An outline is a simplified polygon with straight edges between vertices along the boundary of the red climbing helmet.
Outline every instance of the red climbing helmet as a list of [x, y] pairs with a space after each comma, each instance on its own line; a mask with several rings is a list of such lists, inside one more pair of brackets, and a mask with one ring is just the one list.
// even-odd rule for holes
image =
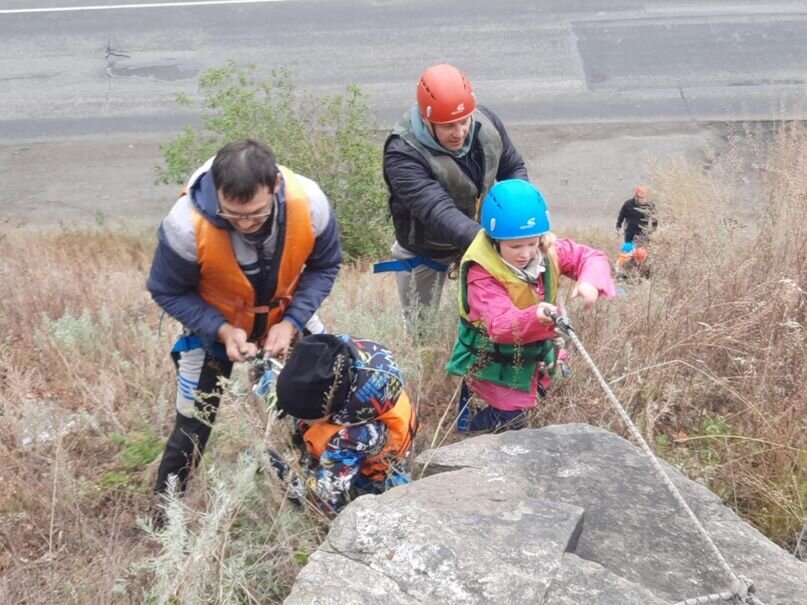
[[636, 262], [642, 264], [647, 258], [648, 254], [646, 248], [642, 247], [636, 247], [633, 253], [633, 257]]
[[424, 121], [437, 124], [451, 123], [464, 119], [474, 111], [476, 103], [471, 84], [463, 72], [450, 64], [438, 64], [427, 69], [422, 75], [419, 81], [417, 91], [417, 100], [421, 116]]

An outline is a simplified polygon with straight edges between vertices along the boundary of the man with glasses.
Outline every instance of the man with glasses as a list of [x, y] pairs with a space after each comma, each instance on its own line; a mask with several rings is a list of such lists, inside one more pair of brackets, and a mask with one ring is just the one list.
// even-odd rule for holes
[[261, 348], [268, 356], [284, 358], [294, 338], [300, 333], [325, 331], [314, 313], [332, 289], [343, 256], [336, 221], [326, 196], [315, 182], [278, 164], [270, 148], [255, 140], [244, 139], [226, 145], [191, 177], [185, 191], [159, 226], [157, 247], [146, 286], [156, 302], [185, 327], [171, 352], [178, 371], [175, 427], [167, 443], [157, 475], [155, 491], [161, 493], [167, 490], [170, 475], [177, 476], [179, 491], [184, 489], [189, 473], [202, 454], [216, 415], [220, 399], [219, 377], [229, 377], [234, 364], [256, 355]]

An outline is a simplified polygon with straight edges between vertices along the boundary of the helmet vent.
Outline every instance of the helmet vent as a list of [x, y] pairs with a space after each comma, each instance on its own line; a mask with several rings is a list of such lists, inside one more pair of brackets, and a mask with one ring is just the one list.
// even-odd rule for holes
[[433, 93], [427, 84], [422, 80], [421, 81], [421, 86], [428, 94], [434, 101], [435, 97]]

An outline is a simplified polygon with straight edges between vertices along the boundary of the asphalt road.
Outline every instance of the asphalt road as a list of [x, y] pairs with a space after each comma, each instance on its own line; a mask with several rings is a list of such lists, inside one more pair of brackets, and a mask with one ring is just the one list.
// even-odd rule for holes
[[315, 92], [338, 93], [351, 81], [370, 95], [381, 123], [388, 125], [412, 103], [417, 76], [428, 64], [445, 61], [459, 65], [470, 75], [479, 100], [500, 113], [526, 158], [535, 181], [569, 220], [605, 223], [636, 181], [647, 178], [654, 161], [676, 154], [697, 161], [706, 145], [719, 145], [729, 122], [801, 117], [807, 70], [807, 5], [802, 2], [757, 2], [749, 0], [707, 0], [696, 2], [609, 0], [429, 0], [302, 0], [225, 3], [173, 2], [171, 7], [124, 1], [81, 6], [74, 0], [0, 0], [0, 176], [3, 182], [0, 217], [7, 225], [94, 221], [100, 214], [155, 222], [170, 204], [175, 188], [154, 186], [154, 167], [160, 160], [159, 146], [186, 124], [198, 124], [196, 115], [175, 103], [177, 92], [197, 99], [199, 74], [228, 60], [256, 64], [259, 76], [279, 67], [291, 68], [301, 88]]

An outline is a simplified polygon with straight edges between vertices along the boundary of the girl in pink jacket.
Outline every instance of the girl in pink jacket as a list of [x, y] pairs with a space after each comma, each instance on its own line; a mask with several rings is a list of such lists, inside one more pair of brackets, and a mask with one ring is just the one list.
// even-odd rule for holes
[[[559, 352], [554, 342], [556, 337], [553, 321], [544, 311], [556, 309], [558, 276], [563, 275], [577, 281], [571, 296], [582, 298], [585, 307], [591, 307], [601, 295], [609, 297], [615, 294], [608, 258], [604, 253], [550, 233], [550, 220], [545, 200], [538, 190], [528, 182], [520, 180], [504, 180], [493, 186], [483, 202], [481, 218], [482, 228], [462, 258], [460, 266], [459, 308], [460, 318], [457, 338], [447, 368], [448, 373], [463, 376], [468, 386], [488, 405], [470, 418], [461, 412], [458, 429], [471, 431], [504, 430], [524, 427], [525, 411], [536, 405], [538, 395], [544, 396], [558, 365]], [[467, 413], [466, 396], [461, 399], [461, 409]]]

